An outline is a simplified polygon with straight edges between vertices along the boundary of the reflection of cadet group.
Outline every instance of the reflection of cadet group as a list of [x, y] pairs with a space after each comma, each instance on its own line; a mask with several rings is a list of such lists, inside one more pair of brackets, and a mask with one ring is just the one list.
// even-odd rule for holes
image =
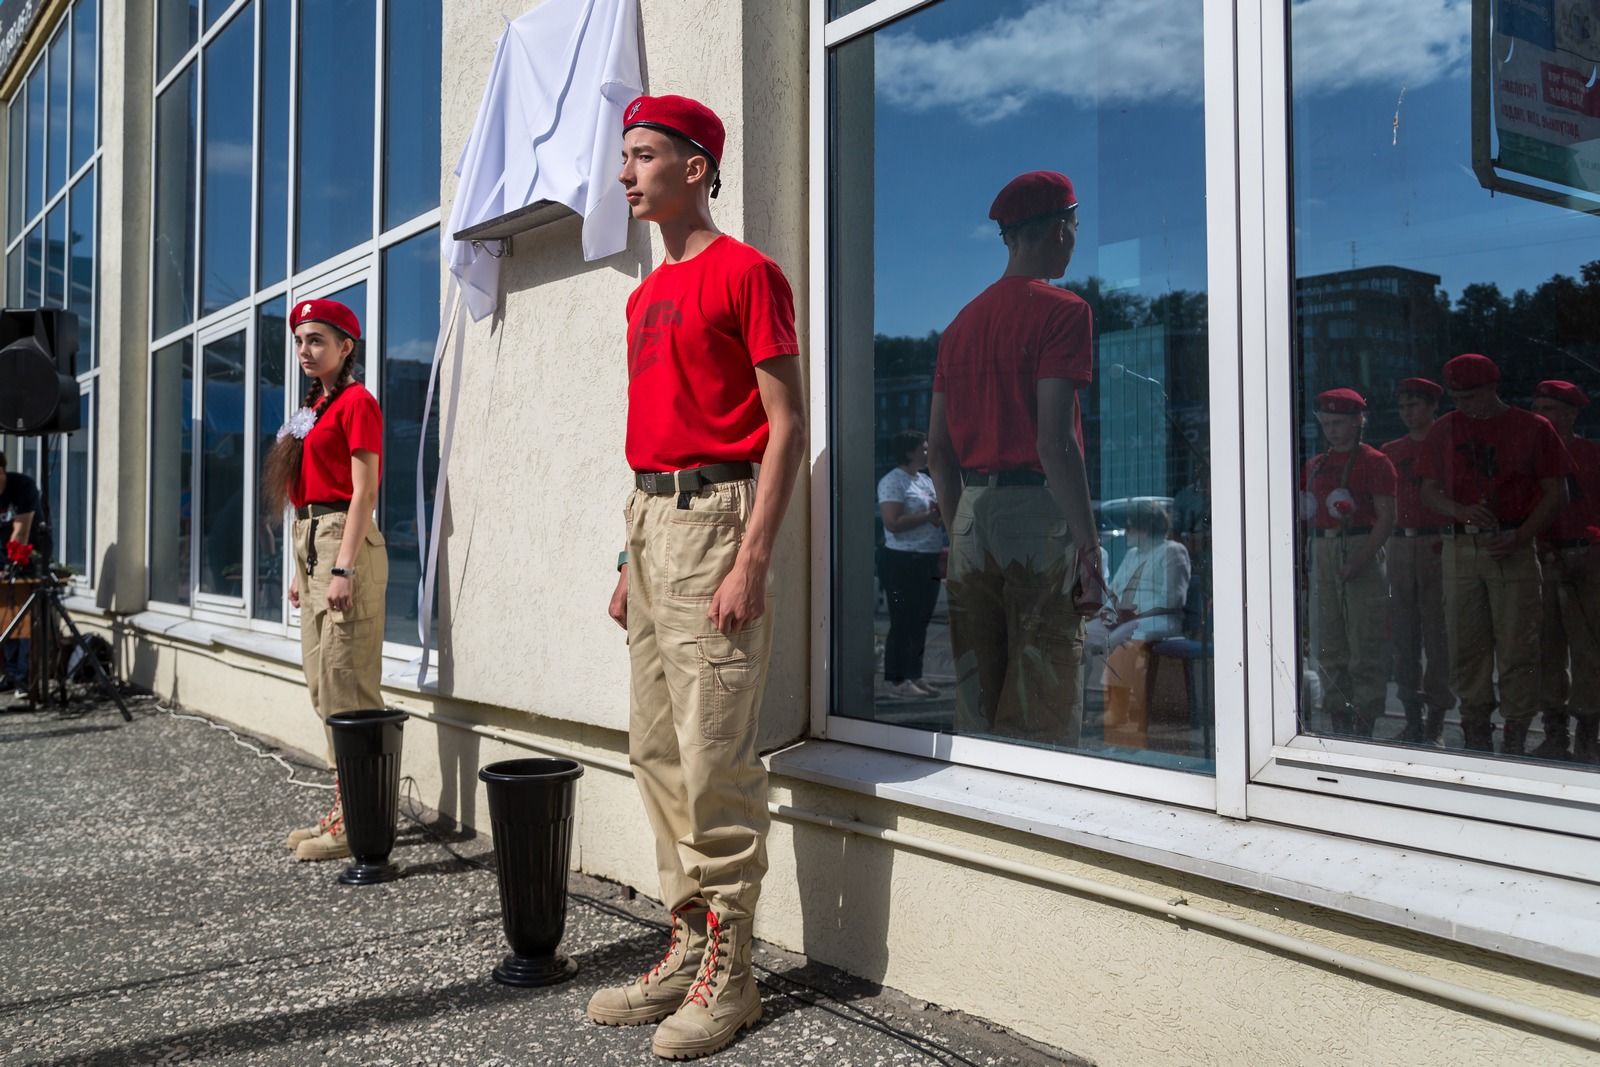
[[1572, 428], [1588, 397], [1570, 382], [1540, 382], [1532, 413], [1512, 406], [1499, 397], [1499, 368], [1485, 356], [1464, 353], [1445, 364], [1444, 379], [1456, 410], [1435, 417], [1442, 388], [1425, 378], [1405, 379], [1396, 394], [1407, 435], [1375, 449], [1359, 442], [1367, 404], [1353, 389], [1332, 389], [1317, 396], [1316, 413], [1329, 447], [1307, 463], [1302, 475], [1302, 517], [1308, 536], [1309, 639], [1334, 733], [1370, 737], [1383, 710], [1391, 664], [1406, 722], [1400, 741], [1440, 743], [1446, 712], [1459, 696], [1463, 743], [1468, 750], [1493, 751], [1493, 714], [1500, 710], [1503, 754], [1523, 755], [1534, 715], [1543, 710], [1544, 739], [1531, 755], [1567, 759], [1595, 760], [1600, 665], [1600, 447], [1575, 436]]

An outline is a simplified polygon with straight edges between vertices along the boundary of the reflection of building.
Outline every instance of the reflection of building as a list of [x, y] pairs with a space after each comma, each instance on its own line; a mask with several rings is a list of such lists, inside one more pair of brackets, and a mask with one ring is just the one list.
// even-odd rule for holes
[[[1394, 266], [1377, 266], [1303, 277], [1297, 280], [1296, 308], [1297, 336], [1304, 376], [1303, 397], [1334, 387], [1353, 387], [1376, 402], [1369, 410], [1368, 440], [1384, 440], [1405, 432], [1388, 401], [1398, 380], [1415, 375], [1435, 377], [1444, 357], [1445, 311], [1435, 296], [1440, 276]], [[1304, 428], [1309, 444], [1315, 446], [1317, 428], [1308, 414]]]

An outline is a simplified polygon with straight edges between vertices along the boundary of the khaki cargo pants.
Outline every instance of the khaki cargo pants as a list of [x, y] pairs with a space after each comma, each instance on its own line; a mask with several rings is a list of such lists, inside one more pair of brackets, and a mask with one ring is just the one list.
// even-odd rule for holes
[[1583, 720], [1600, 713], [1600, 545], [1546, 549], [1541, 555], [1543, 586], [1539, 696], [1540, 710], [1563, 715], [1569, 710]]
[[1077, 746], [1082, 728], [1082, 672], [1084, 621], [1073, 605], [1070, 588], [1075, 578], [1076, 553], [1067, 524], [1047, 487], [966, 487], [950, 527], [951, 546], [947, 578], [950, 635], [956, 675], [955, 728], [959, 734], [987, 734], [1058, 746]]
[[[1542, 610], [1541, 569], [1532, 544], [1501, 560], [1492, 559], [1487, 548], [1492, 534], [1456, 534], [1445, 537], [1444, 572], [1453, 684], [1460, 698], [1464, 727], [1488, 727], [1497, 704], [1506, 723], [1528, 723], [1537, 708], [1540, 629]], [[1494, 685], [1498, 674], [1498, 702]]]
[[1392, 598], [1392, 637], [1394, 648], [1394, 674], [1400, 701], [1407, 710], [1420, 710], [1423, 706], [1443, 712], [1454, 706], [1455, 696], [1450, 687], [1448, 640], [1444, 611], [1442, 538], [1438, 535], [1404, 537], [1397, 534], [1386, 545], [1388, 574]]
[[1335, 732], [1352, 732], [1369, 738], [1383, 713], [1392, 659], [1387, 638], [1389, 590], [1384, 548], [1362, 570], [1346, 579], [1338, 571], [1366, 535], [1314, 537], [1312, 546], [1311, 617], [1311, 648], [1318, 662], [1324, 686], [1324, 704], [1333, 714]]
[[771, 597], [760, 620], [730, 635], [721, 634], [706, 617], [712, 596], [731, 569], [748, 524], [756, 492], [753, 479], [711, 485], [695, 493], [655, 495], [634, 491], [625, 507], [629, 560], [627, 623], [631, 667], [629, 757], [654, 837], [663, 902], [670, 911], [700, 900], [735, 919], [753, 917], [767, 863], [766, 838], [769, 827], [766, 770], [757, 755], [757, 724], [771, 650]]
[[[369, 526], [354, 563], [353, 604], [348, 612], [333, 611], [327, 607], [327, 591], [347, 522], [346, 513], [331, 513], [312, 519], [296, 519], [292, 528], [299, 586], [303, 669], [313, 707], [324, 721], [333, 713], [383, 707], [380, 685], [382, 648], [385, 627], [388, 562], [384, 539], [374, 524]], [[315, 538], [317, 561], [315, 573], [307, 574], [306, 549], [313, 521], [316, 525]], [[326, 756], [329, 767], [335, 766], [330, 732], [325, 729]]]

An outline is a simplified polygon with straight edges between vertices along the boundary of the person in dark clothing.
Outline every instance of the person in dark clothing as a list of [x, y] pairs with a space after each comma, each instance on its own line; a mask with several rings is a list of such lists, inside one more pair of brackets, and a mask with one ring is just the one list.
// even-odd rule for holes
[[[36, 551], [39, 559], [48, 561], [51, 549], [49, 515], [46, 501], [42, 497], [34, 480], [26, 474], [8, 471], [5, 453], [0, 450], [0, 540], [31, 545]], [[0, 690], [15, 689], [19, 698], [24, 696], [29, 669], [29, 639], [21, 638], [6, 641], [0, 649]]]

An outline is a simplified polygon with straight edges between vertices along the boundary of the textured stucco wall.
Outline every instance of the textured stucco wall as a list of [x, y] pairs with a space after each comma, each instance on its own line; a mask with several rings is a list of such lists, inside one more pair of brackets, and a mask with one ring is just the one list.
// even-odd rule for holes
[[[502, 265], [502, 304], [495, 318], [469, 327], [451, 474], [441, 586], [442, 690], [471, 700], [620, 729], [626, 727], [627, 661], [623, 636], [605, 614], [622, 536], [621, 511], [630, 482], [622, 452], [626, 393], [624, 301], [663, 253], [651, 227], [633, 223], [627, 250], [597, 263], [583, 263], [576, 217], [515, 237], [512, 254]], [[720, 228], [769, 252], [800, 290], [805, 274], [805, 5], [753, 3], [743, 5], [643, 0], [641, 20], [647, 90], [692, 95], [713, 105], [728, 127], [724, 187], [712, 210]], [[800, 735], [806, 716], [806, 488], [802, 480], [791, 505], [775, 560], [776, 648], [763, 718], [763, 747]], [[444, 28], [443, 147], [445, 212], [454, 196], [453, 166], [472, 125], [502, 21], [529, 8], [524, 0], [446, 4]]]
[[[758, 936], [948, 1008], [960, 1008], [1109, 1067], [1264, 1064], [1313, 1067], [1508, 1064], [1571, 1067], [1595, 1063], [1597, 1052], [1137, 911], [814, 826], [774, 820]], [[1166, 899], [1183, 895], [1191, 906], [1409, 970], [1599, 1022], [1600, 996], [1587, 979], [1331, 911], [963, 820], [800, 782], [775, 778], [772, 799], [803, 809], [847, 817]], [[321, 734], [295, 667], [158, 637], [123, 640], [122, 662], [133, 665], [135, 679], [206, 713], [307, 751], [320, 751]], [[576, 868], [657, 894], [650, 839], [631, 778], [591, 766], [580, 781], [573, 856]], [[406, 728], [403, 768], [421, 802], [487, 831], [487, 802], [475, 772], [490, 761], [528, 754], [521, 748], [413, 719]], [[626, 739], [615, 730], [391, 690], [385, 696], [394, 706], [520, 730], [531, 740], [617, 759]], [[275, 847], [284, 828], [263, 826], [262, 847]]]

